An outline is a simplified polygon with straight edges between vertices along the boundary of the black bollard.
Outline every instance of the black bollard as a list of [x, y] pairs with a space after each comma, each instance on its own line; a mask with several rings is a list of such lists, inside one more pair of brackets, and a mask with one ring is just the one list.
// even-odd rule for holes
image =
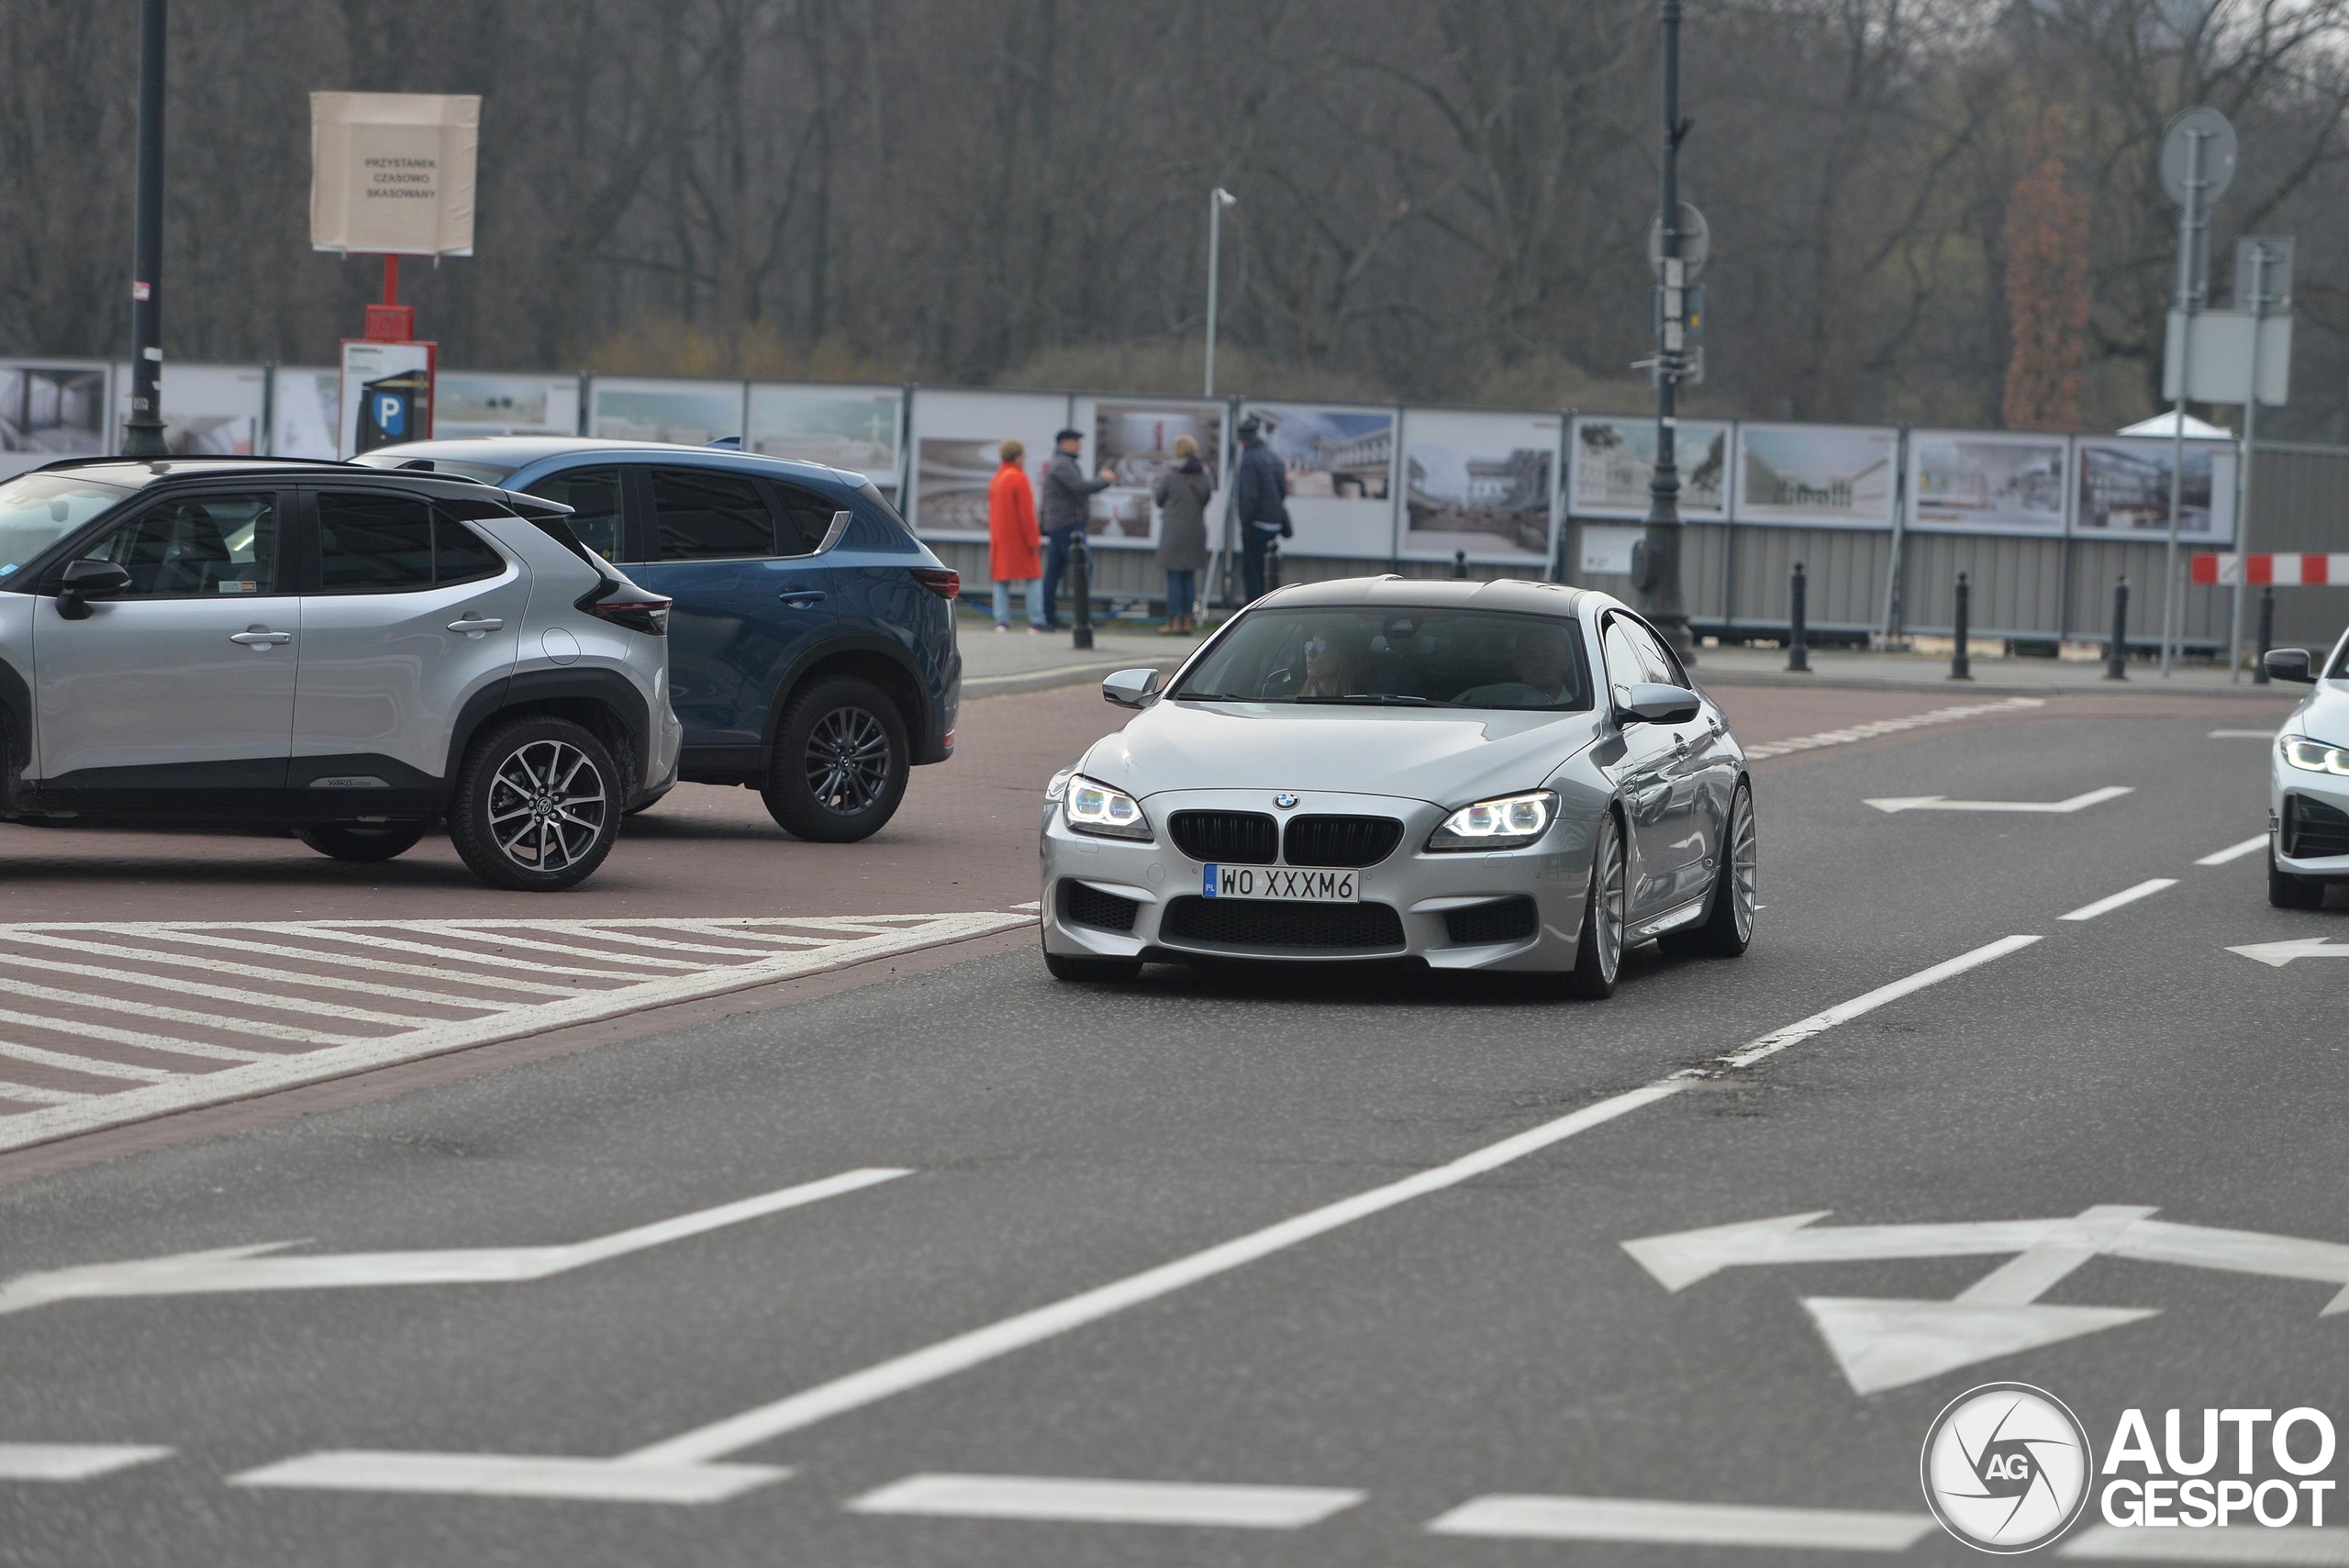
[[1453, 577], [1457, 580], [1464, 580], [1468, 575], [1467, 564], [1464, 550], [1455, 551], [1455, 558], [1453, 565]]
[[1790, 632], [1788, 659], [1786, 668], [1789, 673], [1810, 673], [1807, 641], [1807, 579], [1803, 562], [1798, 562], [1793, 564], [1790, 590]]
[[1949, 678], [1954, 680], [1971, 680], [1970, 661], [1968, 651], [1968, 629], [1970, 589], [1967, 573], [1961, 572], [1958, 575], [1955, 591], [1955, 606], [1952, 665]]
[[2126, 635], [2129, 592], [2126, 578], [2122, 576], [2117, 580], [2115, 591], [2111, 639], [2108, 649], [2106, 680], [2126, 680]]
[[1077, 650], [1091, 650], [1095, 646], [1089, 576], [1089, 553], [1085, 528], [1079, 527], [1072, 536], [1070, 571], [1074, 599], [1072, 647]]
[[2266, 657], [2272, 646], [2275, 606], [2275, 598], [2273, 585], [2263, 587], [2257, 624], [2256, 650], [2252, 680], [2254, 684], [2266, 684], [2271, 682], [2265, 662]]

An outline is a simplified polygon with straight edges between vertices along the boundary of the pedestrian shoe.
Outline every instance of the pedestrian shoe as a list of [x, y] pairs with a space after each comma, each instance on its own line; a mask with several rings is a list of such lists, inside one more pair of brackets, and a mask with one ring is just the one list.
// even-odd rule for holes
[[998, 623], [993, 627], [993, 631], [999, 633], [1007, 633], [1011, 629], [1008, 624]]

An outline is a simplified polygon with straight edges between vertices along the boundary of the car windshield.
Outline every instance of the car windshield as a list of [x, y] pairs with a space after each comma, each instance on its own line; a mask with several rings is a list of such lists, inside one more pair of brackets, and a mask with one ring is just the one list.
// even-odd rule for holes
[[1251, 612], [1230, 629], [1171, 694], [1174, 700], [1534, 710], [1584, 709], [1591, 701], [1577, 623], [1569, 617], [1475, 610], [1387, 606], [1297, 607]]
[[71, 475], [29, 473], [0, 484], [0, 578], [10, 576], [52, 544], [126, 498], [132, 492]]
[[363, 465], [385, 469], [406, 469], [461, 477], [502, 486], [508, 476], [517, 471], [518, 465], [505, 462], [462, 461], [441, 456], [426, 458], [404, 457], [393, 452], [373, 452], [360, 455], [355, 461]]

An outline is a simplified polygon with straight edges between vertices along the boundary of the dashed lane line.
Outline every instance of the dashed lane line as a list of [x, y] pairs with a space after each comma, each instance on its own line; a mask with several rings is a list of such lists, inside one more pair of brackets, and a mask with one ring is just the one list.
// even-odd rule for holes
[[2154, 878], [2092, 902], [2058, 917], [2065, 922], [2084, 922], [2095, 919], [2104, 914], [2154, 895], [2176, 884], [2176, 879]]
[[2044, 698], [2013, 697], [1993, 702], [1949, 706], [1914, 715], [1879, 720], [1778, 741], [1762, 742], [1743, 747], [1749, 760], [1760, 761], [1821, 748], [1853, 743], [1923, 728], [1976, 717], [2024, 712], [2046, 706]]
[[1293, 1530], [1313, 1525], [1361, 1502], [1366, 1495], [1359, 1490], [1287, 1485], [1232, 1485], [1035, 1476], [921, 1473], [848, 1501], [844, 1509], [863, 1514]]
[[[997, 910], [906, 915], [561, 920], [387, 921], [30, 922], [0, 926], [0, 1022], [12, 1036], [0, 1041], [0, 1150], [22, 1148], [89, 1130], [782, 980], [1025, 925], [1033, 917]], [[78, 979], [75, 990], [14, 977], [30, 973]], [[92, 1021], [91, 1013], [132, 1015], [141, 1029]], [[378, 1001], [425, 1004], [433, 1013], [386, 1010]], [[65, 954], [109, 959], [106, 964], [69, 962]], [[594, 964], [555, 962], [551, 955], [596, 961]], [[192, 972], [243, 984], [206, 984]]]
[[2265, 848], [2269, 841], [2268, 835], [2264, 833], [2243, 840], [2194, 861], [2197, 866], [2212, 867], [2227, 863]]
[[171, 1447], [108, 1444], [0, 1442], [0, 1480], [23, 1481], [76, 1482], [96, 1478], [173, 1454]]
[[1932, 1515], [1798, 1507], [1763, 1507], [1673, 1500], [1512, 1495], [1478, 1497], [1436, 1518], [1425, 1528], [1430, 1534], [1499, 1539], [1627, 1542], [1713, 1547], [1894, 1551], [1909, 1549], [1936, 1528]]

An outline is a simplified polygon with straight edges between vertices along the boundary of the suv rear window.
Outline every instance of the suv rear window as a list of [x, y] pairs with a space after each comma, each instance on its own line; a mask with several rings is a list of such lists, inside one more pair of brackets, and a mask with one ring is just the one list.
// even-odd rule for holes
[[527, 494], [573, 507], [568, 530], [579, 543], [608, 562], [618, 560], [623, 545], [622, 473], [618, 467], [571, 469], [545, 476], [528, 486]]
[[318, 495], [320, 593], [333, 595], [401, 593], [487, 578], [505, 570], [504, 558], [468, 528], [419, 498], [322, 492]]
[[656, 468], [650, 474], [656, 529], [655, 558], [662, 561], [736, 559], [771, 556], [776, 553], [776, 524], [755, 479], [707, 469]]

